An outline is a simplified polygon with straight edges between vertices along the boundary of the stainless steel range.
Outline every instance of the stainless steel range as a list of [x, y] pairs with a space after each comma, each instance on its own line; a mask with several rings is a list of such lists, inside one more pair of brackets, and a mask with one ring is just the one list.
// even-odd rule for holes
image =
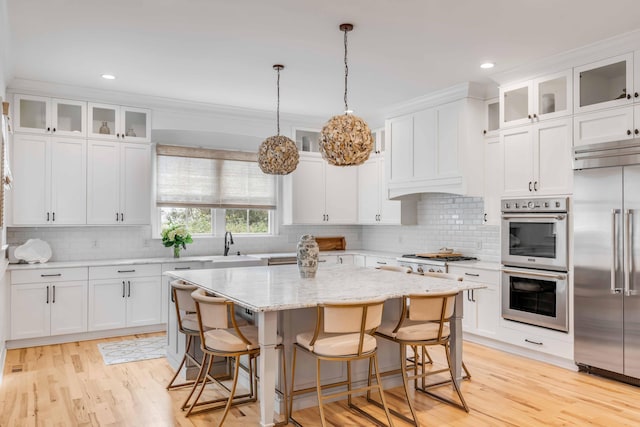
[[478, 258], [462, 256], [433, 257], [429, 257], [413, 254], [407, 254], [397, 258], [398, 265], [411, 268], [414, 273], [421, 274], [425, 272], [433, 272], [448, 273], [448, 263], [457, 261], [474, 260]]

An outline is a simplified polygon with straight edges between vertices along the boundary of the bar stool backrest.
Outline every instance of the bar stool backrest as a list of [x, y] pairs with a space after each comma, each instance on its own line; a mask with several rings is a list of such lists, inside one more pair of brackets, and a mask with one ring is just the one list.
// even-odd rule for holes
[[199, 317], [203, 328], [212, 329], [228, 329], [228, 314], [227, 316], [228, 305], [231, 304], [226, 298], [208, 296], [204, 290], [198, 289], [191, 294], [193, 299], [199, 303]]
[[455, 304], [455, 298], [458, 292], [449, 292], [422, 294], [418, 295], [417, 294], [409, 295], [410, 302], [409, 319], [416, 321], [440, 321], [447, 322], [453, 316]]
[[191, 295], [194, 291], [198, 289], [196, 286], [187, 284], [181, 280], [175, 280], [171, 282], [172, 290], [174, 297], [176, 303], [180, 310], [193, 313], [196, 312], [195, 303]]
[[358, 303], [332, 303], [322, 304], [319, 308], [323, 308], [323, 322], [324, 332], [329, 333], [350, 333], [365, 332], [373, 330], [381, 324], [383, 307], [384, 301], [377, 300]]

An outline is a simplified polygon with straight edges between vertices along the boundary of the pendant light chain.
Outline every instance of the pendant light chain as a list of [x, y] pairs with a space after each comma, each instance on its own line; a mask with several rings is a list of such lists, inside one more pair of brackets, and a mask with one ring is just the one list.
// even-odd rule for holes
[[280, 67], [277, 67], [277, 118], [277, 134], [279, 137], [280, 133], [279, 112], [280, 102]]
[[344, 31], [344, 54], [345, 76], [345, 85], [344, 96], [345, 110], [345, 114], [347, 114], [348, 108], [347, 90], [348, 86], [348, 68], [347, 55], [348, 51], [347, 36], [348, 31], [346, 28]]

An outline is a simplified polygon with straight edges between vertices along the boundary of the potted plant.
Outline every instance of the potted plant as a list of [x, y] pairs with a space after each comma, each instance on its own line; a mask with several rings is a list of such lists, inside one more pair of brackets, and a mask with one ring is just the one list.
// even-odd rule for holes
[[162, 230], [162, 242], [165, 247], [169, 247], [173, 246], [174, 254], [174, 258], [179, 258], [181, 249], [186, 249], [186, 244], [194, 242], [191, 236], [188, 232], [184, 224], [169, 224], [169, 226]]

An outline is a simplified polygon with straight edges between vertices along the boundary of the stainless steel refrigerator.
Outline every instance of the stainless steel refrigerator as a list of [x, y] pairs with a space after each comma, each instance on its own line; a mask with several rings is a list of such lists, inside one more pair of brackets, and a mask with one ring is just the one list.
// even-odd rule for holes
[[574, 149], [574, 320], [575, 341], [574, 358], [580, 369], [614, 377], [637, 384], [640, 376], [640, 147], [637, 142], [619, 141], [610, 143], [578, 147]]

